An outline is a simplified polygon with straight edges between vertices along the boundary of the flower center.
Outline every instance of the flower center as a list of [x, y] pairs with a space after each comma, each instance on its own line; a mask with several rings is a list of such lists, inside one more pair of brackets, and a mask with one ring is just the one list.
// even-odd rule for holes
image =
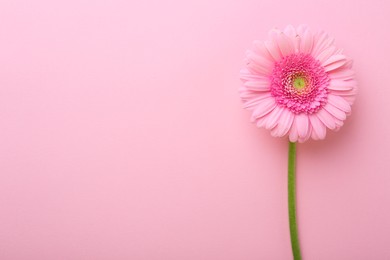
[[293, 85], [297, 90], [301, 90], [306, 87], [306, 83], [305, 78], [299, 76], [297, 77], [293, 80]]
[[326, 103], [328, 91], [327, 87], [330, 80], [328, 75], [318, 60], [315, 60], [311, 55], [307, 54], [298, 53], [286, 56], [282, 59], [274, 64], [274, 68], [270, 77], [271, 85], [271, 92], [279, 106], [285, 107], [296, 114], [304, 113], [309, 114], [315, 113], [317, 111]]

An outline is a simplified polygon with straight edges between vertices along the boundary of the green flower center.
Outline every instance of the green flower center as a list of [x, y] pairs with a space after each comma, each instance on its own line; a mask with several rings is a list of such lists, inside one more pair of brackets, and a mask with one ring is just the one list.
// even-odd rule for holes
[[305, 78], [301, 77], [298, 77], [293, 80], [293, 85], [297, 90], [301, 90], [306, 87], [306, 82]]

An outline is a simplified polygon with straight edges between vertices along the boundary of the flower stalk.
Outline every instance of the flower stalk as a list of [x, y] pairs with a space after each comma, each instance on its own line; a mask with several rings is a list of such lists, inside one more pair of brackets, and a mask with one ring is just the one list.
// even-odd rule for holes
[[288, 199], [289, 217], [290, 235], [291, 243], [294, 259], [295, 260], [301, 260], [301, 256], [298, 236], [298, 232], [296, 216], [296, 142], [289, 142], [288, 168]]

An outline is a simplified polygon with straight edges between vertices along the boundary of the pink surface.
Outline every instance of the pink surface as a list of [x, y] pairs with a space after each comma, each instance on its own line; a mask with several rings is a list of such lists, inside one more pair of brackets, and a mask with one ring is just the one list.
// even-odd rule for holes
[[240, 1], [204, 0], [190, 1], [81, 1], [0, 1], [0, 260], [115, 259], [150, 260], [211, 260], [292, 259], [289, 239], [287, 201], [287, 140], [271, 138], [270, 133], [249, 124], [249, 113], [243, 110], [237, 92], [239, 84], [238, 73], [243, 64], [244, 53], [254, 39], [263, 40], [271, 27], [307, 23], [314, 29], [323, 28], [336, 37], [336, 41], [354, 61], [359, 83], [359, 94], [352, 113], [339, 133], [332, 133], [322, 142], [308, 142], [298, 146], [298, 214], [302, 253], [305, 259], [390, 259], [390, 138], [389, 7], [388, 1], [339, 0], [319, 1], [244, 0]]

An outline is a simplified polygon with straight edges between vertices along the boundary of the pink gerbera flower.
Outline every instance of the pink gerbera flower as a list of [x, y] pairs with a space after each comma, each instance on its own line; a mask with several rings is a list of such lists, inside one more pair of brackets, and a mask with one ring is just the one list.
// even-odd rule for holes
[[352, 61], [342, 54], [342, 50], [334, 46], [333, 41], [325, 32], [312, 33], [307, 26], [302, 25], [295, 28], [290, 25], [283, 30], [274, 29], [270, 31], [268, 41], [263, 42], [255, 41], [253, 50], [247, 50], [247, 61], [246, 68], [242, 69], [240, 73], [243, 85], [240, 89], [240, 95], [244, 103], [244, 107], [252, 110], [252, 121], [256, 123], [258, 127], [264, 127], [271, 130], [271, 135], [279, 137], [288, 135], [291, 142], [304, 142], [310, 138], [317, 140], [325, 138], [327, 129], [337, 130], [342, 126], [346, 116], [350, 114], [356, 91], [356, 82], [354, 78], [354, 73], [351, 69]]

